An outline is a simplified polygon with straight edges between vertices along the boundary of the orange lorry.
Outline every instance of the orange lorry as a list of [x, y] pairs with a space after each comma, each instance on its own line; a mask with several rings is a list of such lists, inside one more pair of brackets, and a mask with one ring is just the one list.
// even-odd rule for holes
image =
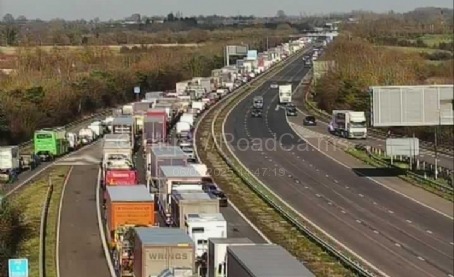
[[154, 196], [150, 194], [144, 185], [137, 185], [135, 186], [110, 186], [106, 188], [106, 212], [107, 224], [110, 231], [113, 232], [118, 228], [122, 226], [155, 226], [157, 223], [157, 218], [155, 215], [155, 207]]

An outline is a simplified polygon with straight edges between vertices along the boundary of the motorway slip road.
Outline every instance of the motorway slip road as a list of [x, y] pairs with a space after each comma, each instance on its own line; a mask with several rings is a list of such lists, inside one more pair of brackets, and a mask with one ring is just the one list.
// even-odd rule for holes
[[[409, 199], [403, 195], [392, 191], [367, 178], [360, 176], [320, 153], [298, 137], [288, 125], [284, 110], [277, 105], [277, 93], [269, 88], [271, 81], [265, 84], [233, 110], [227, 120], [224, 131], [228, 134], [227, 139], [238, 157], [248, 169], [290, 205], [337, 240], [390, 276], [448, 276], [453, 273], [453, 235], [454, 230], [452, 217], [440, 213]], [[287, 70], [276, 76], [272, 81], [283, 81], [294, 80], [296, 84], [305, 74], [300, 61], [296, 61], [293, 66], [293, 70]], [[263, 95], [265, 104], [263, 118], [251, 118], [250, 113], [252, 98], [257, 95]]]
[[[363, 144], [371, 146], [385, 151], [386, 142], [382, 139], [376, 138], [370, 136], [365, 140], [347, 140], [330, 134], [327, 130], [328, 124], [319, 120], [317, 126], [312, 126], [311, 129], [331, 137], [334, 139], [343, 141], [344, 143], [351, 144]], [[452, 170], [454, 169], [454, 157], [450, 155], [442, 153], [438, 153], [438, 162], [439, 166]], [[434, 151], [426, 149], [421, 148], [418, 158], [420, 161], [424, 161], [431, 164], [435, 164], [435, 156]], [[298, 91], [294, 96], [294, 101], [298, 108], [303, 112], [302, 116], [312, 114], [305, 108], [304, 101], [304, 92]]]

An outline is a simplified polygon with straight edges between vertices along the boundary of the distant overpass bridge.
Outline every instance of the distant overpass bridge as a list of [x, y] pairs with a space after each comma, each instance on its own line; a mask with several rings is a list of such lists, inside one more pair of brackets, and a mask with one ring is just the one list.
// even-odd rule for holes
[[299, 34], [289, 35], [288, 37], [292, 38], [311, 37], [329, 37], [332, 39], [340, 34], [336, 31], [323, 31], [321, 32], [314, 32]]

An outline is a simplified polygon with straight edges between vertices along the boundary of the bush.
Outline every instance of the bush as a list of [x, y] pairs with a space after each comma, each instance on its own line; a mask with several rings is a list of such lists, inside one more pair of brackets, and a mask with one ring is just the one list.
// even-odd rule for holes
[[7, 199], [3, 199], [0, 205], [0, 276], [8, 276], [8, 259], [15, 257], [22, 241], [29, 235], [30, 229], [28, 225], [24, 223], [22, 214], [20, 209], [11, 204]]
[[89, 114], [101, 109], [118, 105], [133, 100], [133, 87], [139, 84], [143, 90], [165, 90], [174, 89], [174, 85], [178, 81], [196, 76], [204, 76], [209, 75], [212, 69], [222, 66], [222, 57], [217, 55], [218, 50], [202, 48], [148, 48], [134, 47], [129, 50], [122, 48], [119, 54], [105, 48], [88, 48], [75, 52], [54, 49], [48, 52], [38, 49], [22, 49], [18, 58], [17, 75], [10, 76], [0, 82], [0, 130], [2, 138], [8, 138], [5, 143], [19, 142], [29, 138], [35, 129], [66, 124], [85, 114]]
[[[324, 60], [334, 60], [336, 64], [335, 68], [320, 78], [315, 87], [315, 100], [320, 108], [329, 112], [335, 109], [347, 109], [369, 111], [370, 107], [369, 87], [381, 85], [413, 85], [433, 83], [452, 83], [454, 74], [452, 60], [436, 64], [428, 64], [419, 53], [405, 53], [375, 46], [368, 42], [358, 38], [349, 39], [340, 37], [330, 45], [325, 53]], [[420, 127], [421, 128], [394, 128], [392, 132], [402, 134], [411, 135], [415, 133], [418, 138], [433, 141], [433, 129]], [[452, 133], [452, 126], [443, 129], [440, 138], [443, 144], [453, 144]], [[448, 58], [445, 52], [435, 52], [432, 58]]]

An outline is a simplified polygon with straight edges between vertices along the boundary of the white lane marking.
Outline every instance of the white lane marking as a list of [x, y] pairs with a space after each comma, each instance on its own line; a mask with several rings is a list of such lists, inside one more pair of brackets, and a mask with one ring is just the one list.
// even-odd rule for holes
[[[454, 220], [454, 217], [453, 217], [442, 212], [428, 205], [423, 203], [418, 200], [413, 198], [386, 185], [372, 178], [360, 173], [358, 173], [358, 174], [387, 189], [395, 193], [416, 203], [428, 209], [445, 217], [449, 219]], [[314, 149], [340, 165], [350, 170], [352, 169], [352, 168], [340, 161], [322, 151], [321, 151], [312, 143], [306, 140], [304, 141], [307, 143]], [[294, 124], [290, 122], [287, 117], [286, 117], [288, 124], [295, 134], [297, 134], [300, 138], [304, 140], [304, 137], [298, 133], [298, 132], [293, 125]]]
[[406, 222], [410, 224], [412, 223], [412, 221], [407, 219]]
[[425, 260], [423, 257], [419, 256], [418, 255], [418, 259], [422, 261], [426, 261]]
[[358, 194], [359, 197], [363, 198], [365, 196], [362, 194]]
[[108, 266], [110, 274], [112, 277], [116, 276], [116, 274], [112, 261], [109, 248], [107, 244], [107, 241], [104, 229], [104, 224], [103, 224], [101, 212], [100, 198], [101, 170], [100, 168], [98, 171], [97, 185], [96, 188], [96, 195], [97, 217], [99, 232], [99, 234], [101, 238], [103, 249], [104, 255], [106, 259]]
[[402, 246], [398, 243], [395, 243], [395, 246], [400, 247]]
[[341, 213], [346, 214], [346, 211], [345, 210], [341, 210]]
[[73, 169], [72, 165], [69, 170], [65, 180], [63, 184], [59, 205], [57, 216], [56, 238], [55, 243], [56, 241], [55, 252], [55, 256], [56, 276], [59, 277], [60, 275], [60, 268], [59, 249], [61, 220], [62, 216], [62, 212], [63, 202], [67, 184], [69, 180], [71, 174], [73, 170]]
[[357, 219], [356, 222], [361, 224], [363, 222], [361, 220]]
[[279, 109], [279, 105], [277, 105], [275, 109], [275, 111], [278, 111]]
[[387, 211], [391, 214], [393, 214], [395, 213], [391, 210], [389, 210]]
[[[352, 254], [360, 261], [365, 264], [384, 277], [388, 277], [390, 276], [379, 269], [370, 262], [348, 247], [343, 243], [338, 240], [332, 236], [305, 216], [299, 212], [280, 197], [270, 189], [253, 174], [251, 172], [235, 155], [231, 148], [231, 146], [227, 143], [227, 147], [231, 155], [233, 155], [242, 167], [246, 169], [258, 182], [262, 183], [269, 192], [283, 203], [296, 214], [300, 216], [304, 220], [314, 227], [320, 232], [336, 244]], [[226, 116], [222, 124], [223, 135], [224, 141], [227, 141], [225, 135], [225, 126], [227, 119], [232, 111], [233, 111], [240, 102], [239, 100], [232, 108]]]
[[426, 230], [426, 231], [428, 234], [432, 234], [434, 233], [430, 230]]
[[372, 231], [376, 234], [379, 234], [379, 231], [377, 230]]

